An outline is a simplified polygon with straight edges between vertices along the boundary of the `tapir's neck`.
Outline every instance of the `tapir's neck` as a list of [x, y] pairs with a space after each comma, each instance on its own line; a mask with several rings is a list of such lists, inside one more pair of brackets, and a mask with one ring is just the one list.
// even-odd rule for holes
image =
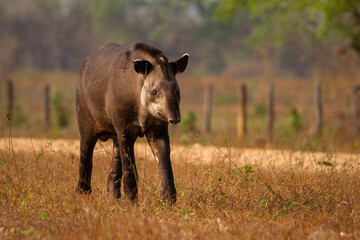
[[145, 107], [144, 107], [140, 105], [138, 115], [138, 123], [141, 128], [141, 130], [143, 134], [145, 133], [147, 128], [153, 123], [153, 118], [148, 112]]

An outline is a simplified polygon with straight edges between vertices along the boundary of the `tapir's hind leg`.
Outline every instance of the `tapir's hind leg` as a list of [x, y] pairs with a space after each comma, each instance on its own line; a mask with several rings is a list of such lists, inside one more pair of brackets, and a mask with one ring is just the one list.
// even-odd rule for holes
[[134, 145], [135, 139], [131, 139], [131, 138], [118, 133], [119, 142], [120, 150], [120, 154], [122, 162], [123, 181], [124, 187], [124, 194], [129, 200], [136, 201], [137, 199], [138, 191], [137, 182], [138, 176], [136, 167], [135, 162], [134, 149]]
[[118, 140], [116, 134], [113, 138], [113, 155], [110, 169], [108, 174], [107, 185], [107, 189], [110, 194], [114, 197], [116, 198], [120, 198], [121, 196], [121, 189], [122, 169], [122, 163], [120, 155], [119, 145]]
[[81, 193], [91, 193], [91, 179], [93, 162], [92, 161], [94, 148], [97, 141], [97, 137], [96, 135], [88, 134], [81, 134], [80, 147], [80, 153], [79, 174], [79, 180], [76, 188], [76, 192]]

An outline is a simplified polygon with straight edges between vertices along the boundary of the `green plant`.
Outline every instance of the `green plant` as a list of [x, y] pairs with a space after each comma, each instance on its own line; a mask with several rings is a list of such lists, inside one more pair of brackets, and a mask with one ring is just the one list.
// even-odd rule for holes
[[15, 106], [14, 113], [13, 121], [12, 122], [14, 126], [17, 126], [22, 124], [26, 122], [27, 118], [19, 106]]
[[217, 95], [215, 100], [215, 104], [219, 106], [222, 105], [227, 105], [236, 103], [236, 95], [234, 94], [221, 94]]
[[43, 220], [49, 217], [49, 215], [46, 211], [42, 211], [39, 216], [40, 219]]
[[262, 103], [257, 104], [254, 109], [254, 115], [257, 117], [265, 117], [267, 113], [267, 110], [265, 105], [262, 101]]
[[189, 112], [186, 112], [183, 118], [183, 120], [181, 126], [183, 132], [188, 133], [186, 132], [191, 132], [195, 130], [195, 123], [197, 118], [195, 112], [191, 111], [187, 111]]
[[185, 219], [188, 218], [188, 214], [191, 213], [191, 209], [189, 209], [185, 207], [185, 208], [180, 209], [180, 213], [183, 214]]
[[63, 100], [63, 98], [60, 92], [56, 92], [54, 97], [51, 100], [54, 110], [56, 117], [57, 124], [60, 128], [64, 128], [68, 126], [69, 124], [69, 115], [68, 111], [64, 105]]
[[295, 132], [298, 133], [301, 128], [302, 124], [302, 119], [299, 113], [296, 108], [293, 108], [290, 113], [291, 120], [290, 125], [291, 129]]

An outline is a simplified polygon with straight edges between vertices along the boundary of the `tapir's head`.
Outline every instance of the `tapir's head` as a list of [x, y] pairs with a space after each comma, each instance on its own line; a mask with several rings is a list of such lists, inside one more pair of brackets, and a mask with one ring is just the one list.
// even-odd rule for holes
[[180, 90], [175, 77], [177, 73], [181, 73], [186, 69], [188, 61], [189, 55], [185, 54], [171, 62], [164, 56], [161, 54], [148, 60], [142, 59], [134, 59], [134, 69], [138, 74], [142, 74], [144, 78], [144, 82], [141, 89], [140, 100], [142, 107], [146, 109], [154, 118], [174, 124], [180, 123], [181, 119], [179, 106], [180, 100]]

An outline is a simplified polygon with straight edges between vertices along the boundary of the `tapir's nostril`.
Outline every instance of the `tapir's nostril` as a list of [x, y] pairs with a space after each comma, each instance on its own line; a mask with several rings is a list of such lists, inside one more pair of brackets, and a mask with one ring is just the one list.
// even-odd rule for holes
[[181, 118], [177, 118], [175, 119], [171, 119], [167, 120], [170, 121], [168, 122], [172, 124], [176, 124], [180, 122], [181, 122]]

